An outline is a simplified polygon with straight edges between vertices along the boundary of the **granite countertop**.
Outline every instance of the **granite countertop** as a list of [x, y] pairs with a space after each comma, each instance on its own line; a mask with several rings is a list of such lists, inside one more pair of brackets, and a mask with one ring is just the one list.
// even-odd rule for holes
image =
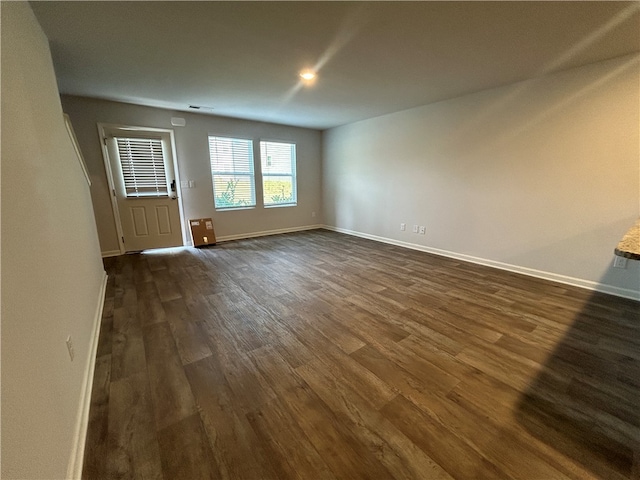
[[635, 225], [630, 228], [619, 243], [615, 251], [616, 255], [636, 260], [640, 260], [640, 219], [638, 219], [635, 224]]

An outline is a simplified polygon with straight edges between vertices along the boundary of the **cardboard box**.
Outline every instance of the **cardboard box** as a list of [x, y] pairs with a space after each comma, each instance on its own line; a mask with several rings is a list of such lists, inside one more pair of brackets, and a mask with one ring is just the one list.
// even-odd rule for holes
[[194, 247], [210, 245], [214, 245], [216, 242], [212, 219], [210, 218], [203, 218], [199, 219], [191, 219], [190, 222], [191, 233]]

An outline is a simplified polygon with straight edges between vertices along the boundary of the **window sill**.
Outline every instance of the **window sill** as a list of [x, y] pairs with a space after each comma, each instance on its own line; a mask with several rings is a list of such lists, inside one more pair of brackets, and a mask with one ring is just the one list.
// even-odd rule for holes
[[250, 207], [235, 207], [215, 208], [216, 213], [217, 212], [229, 212], [247, 210], [253, 210], [257, 207], [253, 206], [248, 206]]
[[297, 205], [297, 203], [289, 203], [287, 204], [282, 204], [268, 205], [264, 205], [265, 210], [266, 209], [273, 208], [292, 207], [296, 207]]

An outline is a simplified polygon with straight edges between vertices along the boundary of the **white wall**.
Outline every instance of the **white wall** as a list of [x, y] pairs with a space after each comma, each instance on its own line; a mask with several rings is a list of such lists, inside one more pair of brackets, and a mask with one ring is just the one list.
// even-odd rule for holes
[[[328, 130], [324, 135], [323, 190], [325, 222], [330, 226], [396, 242], [405, 242], [426, 250], [438, 249], [455, 256], [466, 255], [482, 262], [627, 295], [640, 295], [640, 262], [630, 262], [627, 270], [611, 269], [614, 247], [640, 214], [639, 69], [638, 56], [628, 56], [501, 88], [485, 91]], [[426, 235], [413, 234], [410, 227], [414, 224], [426, 226]], [[400, 232], [400, 222], [407, 223], [407, 232]]]
[[[88, 186], [64, 125], [61, 106], [47, 41], [27, 2], [1, 2], [2, 35], [1, 68], [2, 109], [1, 248], [2, 286], [1, 314], [2, 324], [1, 352], [2, 358], [2, 460], [1, 475], [3, 479], [58, 479], [65, 478], [76, 440], [75, 435], [85, 376], [90, 366], [90, 348], [96, 317], [100, 310], [104, 275]], [[75, 345], [75, 360], [71, 362], [64, 342], [70, 333]]]
[[[73, 96], [62, 96], [64, 111], [70, 115], [92, 177], [92, 194], [102, 252], [107, 253], [118, 250], [117, 236], [108, 191], [108, 187], [97, 130], [96, 123], [108, 123], [173, 129], [175, 133], [180, 180], [195, 180], [195, 188], [184, 189], [181, 196], [186, 219], [212, 216], [217, 238], [240, 236], [266, 231], [301, 228], [322, 223], [321, 204], [321, 132], [314, 130], [199, 114], [194, 114]], [[208, 149], [208, 138], [210, 134], [246, 138], [290, 141], [297, 144], [297, 165], [298, 203], [296, 207], [264, 208], [259, 205], [254, 209], [215, 212]], [[171, 127], [171, 116], [186, 118], [186, 127]]]

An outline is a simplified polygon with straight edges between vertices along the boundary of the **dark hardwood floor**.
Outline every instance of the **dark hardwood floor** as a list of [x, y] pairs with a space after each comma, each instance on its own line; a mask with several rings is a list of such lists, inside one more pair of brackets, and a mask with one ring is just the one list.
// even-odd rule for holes
[[640, 479], [640, 303], [322, 230], [222, 243], [215, 247], [123, 256], [105, 260], [109, 281], [98, 348], [83, 477], [90, 479], [446, 479], [539, 479]]

